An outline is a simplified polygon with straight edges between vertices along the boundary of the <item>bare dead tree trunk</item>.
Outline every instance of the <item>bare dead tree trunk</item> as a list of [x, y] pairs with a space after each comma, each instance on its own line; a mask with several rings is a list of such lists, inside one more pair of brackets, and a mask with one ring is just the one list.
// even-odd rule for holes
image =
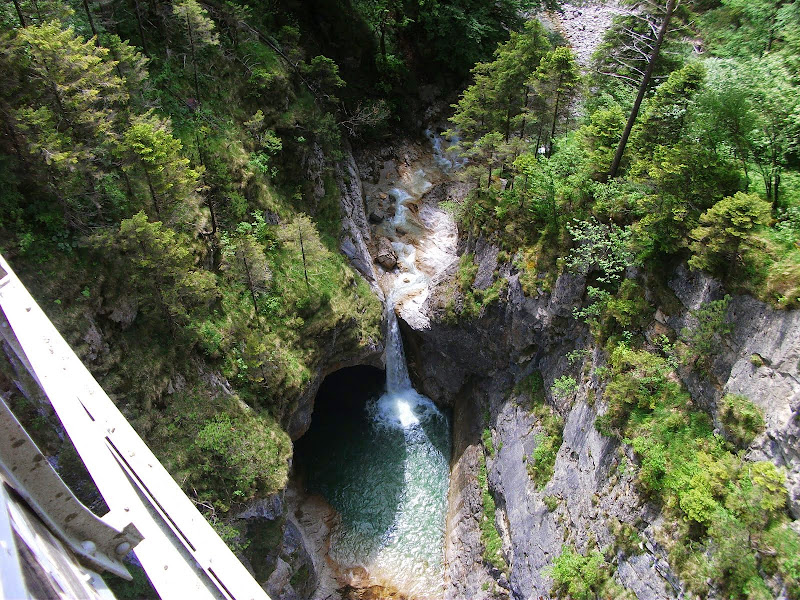
[[304, 245], [301, 226], [298, 221], [298, 231], [302, 257], [303, 263], [305, 280], [308, 292], [310, 290], [310, 286], [308, 278], [307, 270], [306, 257], [304, 250]]
[[83, 4], [93, 36], [97, 37], [97, 32], [92, 15], [88, 2], [88, 0], [83, 0]]
[[193, 69], [195, 93], [196, 93], [198, 103], [200, 102], [199, 83], [195, 49], [195, 45], [193, 37], [193, 32], [191, 22], [187, 13], [186, 22], [190, 46]]
[[666, 14], [659, 32], [645, 73], [639, 88], [638, 94], [621, 139], [618, 145], [608, 176], [609, 180], [615, 178], [618, 172], [621, 161], [633, 126], [635, 122], [648, 87], [657, 61], [662, 43], [667, 31], [672, 14], [676, 4], [676, 0], [669, 0], [667, 5]]
[[20, 6], [19, 1], [20, 0], [13, 0], [14, 5], [20, 22], [21, 27], [26, 27], [26, 24], [23, 13]]
[[142, 44], [142, 49], [145, 55], [150, 59], [150, 54], [148, 50], [142, 22], [141, 8], [140, 5], [139, 0], [133, 0], [134, 6], [134, 12], [136, 17], [137, 25]]

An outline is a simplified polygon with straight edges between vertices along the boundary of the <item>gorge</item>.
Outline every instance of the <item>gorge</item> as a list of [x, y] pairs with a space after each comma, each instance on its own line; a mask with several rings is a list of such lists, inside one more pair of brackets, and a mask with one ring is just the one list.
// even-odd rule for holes
[[[273, 600], [781, 599], [800, 599], [800, 157], [799, 1], [690, 0], [656, 1], [282, 0], [266, 3], [207, 0], [17, 1], [0, 10], [0, 250], [104, 390]], [[0, 361], [0, 394], [83, 502], [101, 514], [103, 505], [51, 408], [5, 342]], [[118, 598], [154, 598], [133, 554], [128, 556], [134, 582], [111, 582]], [[623, 158], [616, 178], [608, 174], [618, 150]]]

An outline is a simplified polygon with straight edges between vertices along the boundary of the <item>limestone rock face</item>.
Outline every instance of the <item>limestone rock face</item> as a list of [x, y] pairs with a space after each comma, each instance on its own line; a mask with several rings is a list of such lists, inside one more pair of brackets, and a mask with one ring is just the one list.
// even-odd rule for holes
[[[681, 597], [685, 593], [656, 536], [663, 520], [658, 509], [639, 495], [634, 480], [635, 457], [629, 447], [596, 431], [595, 418], [603, 411], [602, 384], [592, 372], [603, 363], [603, 354], [593, 348], [586, 326], [572, 317], [573, 308], [584, 302], [585, 279], [567, 273], [559, 277], [550, 292], [533, 297], [523, 295], [518, 276], [509, 265], [497, 265], [498, 250], [478, 239], [461, 248], [474, 254], [479, 267], [474, 286], [488, 286], [496, 275], [508, 279], [507, 294], [472, 321], [449, 326], [436, 317], [435, 301], [425, 305], [431, 311], [429, 328], [403, 327], [410, 368], [419, 390], [439, 403], [454, 407], [454, 447], [446, 538], [447, 598], [487, 598], [486, 583], [492, 577], [481, 559], [480, 524], [483, 514], [477, 475], [482, 430], [488, 426], [496, 453], [487, 457], [489, 486], [497, 505], [496, 525], [504, 543], [504, 556], [511, 567], [508, 585], [511, 598], [549, 597], [552, 582], [546, 571], [566, 543], [584, 551], [589, 545], [613, 546], [612, 522], [634, 525], [643, 541], [639, 549], [629, 555], [619, 550], [615, 578], [642, 600], [656, 600]], [[779, 312], [752, 298], [738, 295], [729, 302], [729, 319], [737, 325], [728, 344], [712, 364], [712, 381], [701, 380], [690, 371], [679, 373], [697, 402], [713, 414], [719, 397], [726, 393], [742, 393], [764, 410], [767, 430], [752, 443], [747, 457], [757, 460], [767, 459], [786, 469], [793, 514], [798, 517], [800, 494], [800, 433], [797, 426], [800, 409], [800, 312]], [[527, 473], [526, 462], [536, 448], [541, 428], [529, 407], [530, 399], [513, 391], [515, 382], [536, 371], [540, 372], [549, 404], [556, 407], [564, 421], [563, 438], [551, 480], [538, 490]], [[669, 284], [677, 299], [668, 306], [659, 306], [648, 335], [683, 328], [691, 319], [689, 311], [724, 294], [719, 282], [678, 267]], [[549, 391], [555, 379], [566, 374], [578, 380], [578, 388], [569, 398], [553, 399]], [[567, 354], [576, 348], [587, 351], [584, 367], [567, 361]], [[445, 284], [431, 293], [434, 298], [448, 288]], [[495, 574], [495, 583], [507, 583]]]
[[384, 295], [377, 283], [377, 277], [368, 247], [372, 243], [364, 199], [364, 193], [358, 168], [351, 152], [347, 148], [344, 158], [335, 165], [335, 176], [340, 192], [341, 223], [340, 248], [354, 267], [368, 281], [378, 297], [382, 300]]
[[[342, 220], [340, 235], [340, 248], [356, 270], [365, 278], [379, 299], [383, 300], [383, 292], [377, 284], [378, 280], [372, 258], [367, 245], [372, 243], [366, 212], [362, 185], [359, 172], [351, 152], [346, 149], [344, 158], [335, 165], [335, 176], [340, 192], [340, 204]], [[368, 364], [383, 369], [382, 357], [383, 349], [382, 344], [362, 348], [356, 353], [343, 350], [340, 337], [353, 323], [339, 323], [333, 333], [329, 338], [324, 360], [317, 367], [313, 377], [301, 396], [289, 421], [288, 432], [291, 438], [295, 440], [302, 436], [310, 426], [315, 396], [325, 376], [341, 368], [362, 364]], [[310, 161], [309, 170], [317, 163]], [[324, 193], [324, 185], [319, 192]]]
[[[712, 382], [704, 381], [689, 373], [684, 379], [694, 398], [713, 413], [718, 400], [727, 393], [743, 394], [763, 410], [767, 429], [750, 446], [748, 457], [754, 460], [769, 460], [786, 469], [791, 511], [795, 519], [800, 519], [800, 311], [779, 311], [749, 296], [733, 296], [728, 307], [728, 320], [735, 325], [729, 342], [716, 357], [711, 368]], [[725, 294], [718, 282], [700, 273], [694, 273], [679, 267], [669, 284], [686, 309], [695, 309], [708, 301], [720, 299]], [[689, 324], [687, 311], [669, 318], [667, 322], [677, 330]]]

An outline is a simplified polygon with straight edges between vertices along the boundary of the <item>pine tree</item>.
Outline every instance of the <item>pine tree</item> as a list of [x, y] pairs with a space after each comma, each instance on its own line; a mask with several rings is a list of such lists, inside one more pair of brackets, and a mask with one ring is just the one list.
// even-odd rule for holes
[[101, 250], [113, 252], [116, 259], [120, 261], [120, 272], [124, 272], [129, 288], [135, 291], [141, 304], [145, 307], [160, 313], [167, 321], [173, 334], [178, 334], [179, 328], [189, 324], [196, 312], [204, 310], [217, 296], [215, 279], [212, 274], [197, 268], [186, 237], [159, 222], [150, 222], [143, 211], [130, 218], [122, 221], [118, 231], [102, 234], [95, 239], [94, 246]]
[[728, 275], [736, 267], [742, 264], [743, 251], [751, 245], [754, 233], [758, 228], [769, 224], [771, 217], [771, 208], [769, 203], [752, 194], [739, 193], [718, 202], [700, 216], [700, 225], [691, 231], [692, 242], [690, 247], [693, 255], [689, 262], [690, 267]]
[[561, 119], [568, 111], [570, 103], [577, 93], [580, 79], [579, 69], [573, 53], [568, 47], [559, 47], [547, 53], [542, 60], [532, 79], [532, 83], [540, 97], [545, 99], [546, 110], [549, 114], [547, 119], [550, 123], [549, 139], [546, 145], [548, 157], [552, 152], [552, 148], [558, 124]]
[[218, 46], [219, 42], [214, 23], [209, 17], [206, 11], [194, 0], [177, 0], [173, 5], [173, 13], [179, 20], [187, 36], [193, 70], [193, 76], [196, 98], [199, 103], [201, 97], [197, 61], [197, 54], [203, 47]]
[[196, 215], [199, 199], [197, 191], [199, 176], [198, 171], [190, 167], [190, 161], [181, 154], [182, 143], [172, 135], [169, 122], [159, 118], [150, 112], [143, 115], [132, 116], [130, 125], [123, 135], [118, 150], [119, 154], [126, 160], [126, 170], [142, 173], [151, 200], [155, 217], [169, 224], [181, 222], [191, 222], [190, 217]]
[[529, 122], [536, 118], [532, 112], [534, 105], [529, 78], [538, 66], [549, 44], [542, 26], [537, 20], [530, 20], [522, 32], [513, 32], [507, 42], [499, 46], [492, 62], [477, 64], [473, 69], [474, 83], [464, 91], [458, 103], [453, 106], [456, 110], [451, 120], [459, 135], [464, 138], [463, 146], [467, 147], [471, 142], [492, 131], [502, 131], [505, 142], [509, 142], [514, 128], [518, 126], [523, 136]]
[[257, 238], [254, 226], [246, 222], [242, 222], [233, 233], [222, 232], [221, 239], [223, 261], [222, 268], [228, 277], [246, 288], [251, 298], [256, 319], [260, 321], [260, 312], [258, 298], [267, 291], [272, 275], [264, 253], [264, 248]]
[[76, 227], [83, 229], [94, 223], [116, 218], [115, 194], [106, 195], [97, 184], [113, 170], [113, 149], [119, 137], [124, 106], [129, 97], [124, 81], [117, 74], [117, 63], [111, 59], [108, 50], [82, 38], [70, 28], [64, 30], [55, 22], [40, 25], [30, 25], [0, 40], [6, 51], [0, 54], [2, 69], [9, 74], [9, 83], [0, 93], [1, 101], [10, 117], [9, 126], [25, 147], [26, 158], [46, 173], [49, 187], [64, 209], [66, 221]]

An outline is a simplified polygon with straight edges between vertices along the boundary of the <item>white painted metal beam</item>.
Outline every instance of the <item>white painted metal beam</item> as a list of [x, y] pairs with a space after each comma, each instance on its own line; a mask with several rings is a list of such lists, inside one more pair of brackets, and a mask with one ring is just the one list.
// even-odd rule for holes
[[202, 516], [101, 388], [33, 299], [0, 255], [0, 276], [4, 270], [7, 275], [0, 280], [0, 306], [15, 334], [26, 362], [48, 397], [110, 509], [109, 521], [132, 521], [144, 538], [134, 551], [162, 598], [220, 598], [236, 600], [270, 600], [264, 591]]

